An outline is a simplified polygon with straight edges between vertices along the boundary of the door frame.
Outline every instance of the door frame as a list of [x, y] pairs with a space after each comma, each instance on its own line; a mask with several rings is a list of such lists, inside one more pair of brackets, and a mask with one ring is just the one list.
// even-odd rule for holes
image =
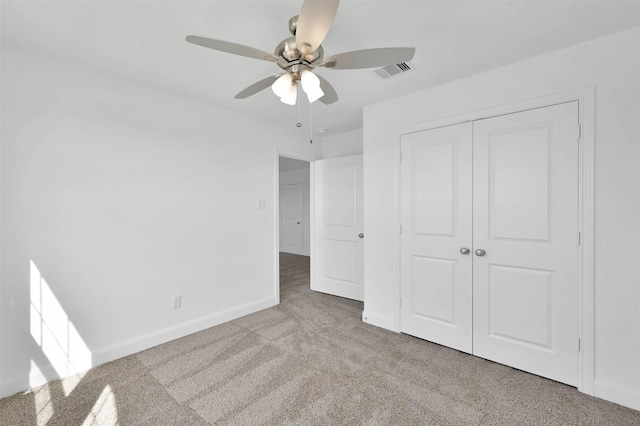
[[[580, 128], [579, 149], [579, 186], [578, 191], [579, 203], [579, 215], [578, 222], [581, 242], [578, 248], [578, 335], [580, 347], [578, 353], [577, 389], [589, 395], [594, 395], [595, 364], [594, 359], [595, 346], [594, 331], [594, 294], [595, 290], [594, 279], [594, 239], [595, 235], [594, 222], [595, 205], [594, 201], [595, 189], [594, 177], [595, 173], [595, 86], [586, 87], [500, 106], [404, 127], [396, 130], [394, 134], [396, 157], [395, 178], [397, 194], [396, 206], [394, 215], [398, 230], [401, 225], [400, 185], [401, 139], [402, 135], [488, 118], [575, 101], [578, 102]], [[397, 269], [398, 299], [400, 301], [401, 287], [400, 268]], [[397, 265], [401, 263], [400, 234], [398, 234], [398, 242]], [[398, 317], [401, 321], [400, 305], [398, 306]]]
[[279, 161], [280, 157], [284, 157], [309, 162], [310, 164], [309, 172], [310, 184], [310, 215], [309, 219], [310, 223], [310, 257], [314, 256], [313, 243], [313, 229], [314, 207], [313, 163], [316, 158], [302, 154], [275, 148], [274, 153], [274, 207], [273, 211], [274, 225], [274, 283], [275, 305], [280, 304], [280, 264], [279, 260], [280, 246], [280, 180]]

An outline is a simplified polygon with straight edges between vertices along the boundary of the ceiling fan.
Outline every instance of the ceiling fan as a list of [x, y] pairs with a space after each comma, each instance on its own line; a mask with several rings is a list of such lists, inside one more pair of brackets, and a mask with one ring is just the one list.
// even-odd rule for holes
[[346, 52], [325, 58], [322, 43], [332, 25], [340, 0], [305, 0], [302, 5], [300, 14], [289, 19], [289, 30], [293, 36], [286, 39], [279, 43], [272, 54], [261, 50], [235, 43], [192, 35], [186, 37], [187, 42], [224, 52], [272, 62], [278, 65], [284, 72], [269, 76], [251, 85], [235, 95], [235, 99], [245, 99], [271, 86], [274, 93], [285, 103], [291, 105], [296, 105], [298, 83], [301, 85], [310, 102], [318, 100], [327, 105], [336, 102], [338, 98], [336, 91], [324, 78], [312, 72], [314, 68], [321, 67], [337, 69], [357, 69], [379, 67], [406, 62], [412, 59], [415, 52], [414, 47], [378, 48]]

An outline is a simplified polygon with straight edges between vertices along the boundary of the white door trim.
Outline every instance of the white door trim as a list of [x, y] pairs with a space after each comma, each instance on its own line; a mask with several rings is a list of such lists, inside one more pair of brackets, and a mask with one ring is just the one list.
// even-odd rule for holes
[[[310, 156], [288, 151], [284, 151], [274, 147], [274, 192], [273, 196], [274, 204], [273, 209], [274, 231], [274, 284], [275, 304], [280, 304], [280, 276], [279, 261], [280, 239], [280, 190], [279, 167], [279, 158], [284, 157], [310, 162], [310, 226], [313, 227], [314, 209], [313, 200], [314, 196], [313, 183], [313, 164], [314, 158]], [[313, 256], [313, 228], [311, 229], [311, 256]]]
[[[595, 350], [594, 327], [594, 233], [595, 153], [594, 127], [595, 123], [595, 86], [587, 87], [519, 102], [409, 126], [398, 129], [394, 132], [395, 153], [396, 157], [394, 172], [396, 195], [394, 217], [398, 230], [401, 224], [400, 197], [400, 167], [401, 135], [502, 115], [574, 101], [578, 101], [581, 130], [579, 153], [579, 226], [581, 234], [581, 243], [578, 250], [578, 333], [581, 348], [578, 354], [578, 390], [589, 395], [594, 395], [594, 354]], [[397, 297], [399, 302], [401, 293], [400, 268], [397, 268]], [[400, 235], [398, 235], [398, 250], [396, 262], [400, 266]], [[398, 303], [397, 310], [398, 325], [396, 330], [400, 332], [400, 307]]]

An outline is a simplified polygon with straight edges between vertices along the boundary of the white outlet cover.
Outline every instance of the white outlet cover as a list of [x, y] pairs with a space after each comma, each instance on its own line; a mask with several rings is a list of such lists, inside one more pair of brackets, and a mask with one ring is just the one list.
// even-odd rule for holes
[[181, 296], [174, 296], [172, 299], [172, 307], [173, 309], [177, 309], [181, 307]]

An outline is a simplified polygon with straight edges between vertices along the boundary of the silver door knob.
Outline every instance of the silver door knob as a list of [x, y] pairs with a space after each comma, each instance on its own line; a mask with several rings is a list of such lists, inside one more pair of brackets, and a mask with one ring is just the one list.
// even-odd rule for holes
[[460, 253], [464, 255], [466, 255], [470, 253], [470, 249], [466, 247], [462, 247], [460, 250]]
[[475, 254], [478, 256], [484, 256], [486, 254], [485, 250], [481, 249], [477, 249], [476, 251], [475, 249]]
[[361, 234], [358, 234], [359, 239], [360, 238], [364, 238], [364, 234], [363, 233], [359, 233]]

